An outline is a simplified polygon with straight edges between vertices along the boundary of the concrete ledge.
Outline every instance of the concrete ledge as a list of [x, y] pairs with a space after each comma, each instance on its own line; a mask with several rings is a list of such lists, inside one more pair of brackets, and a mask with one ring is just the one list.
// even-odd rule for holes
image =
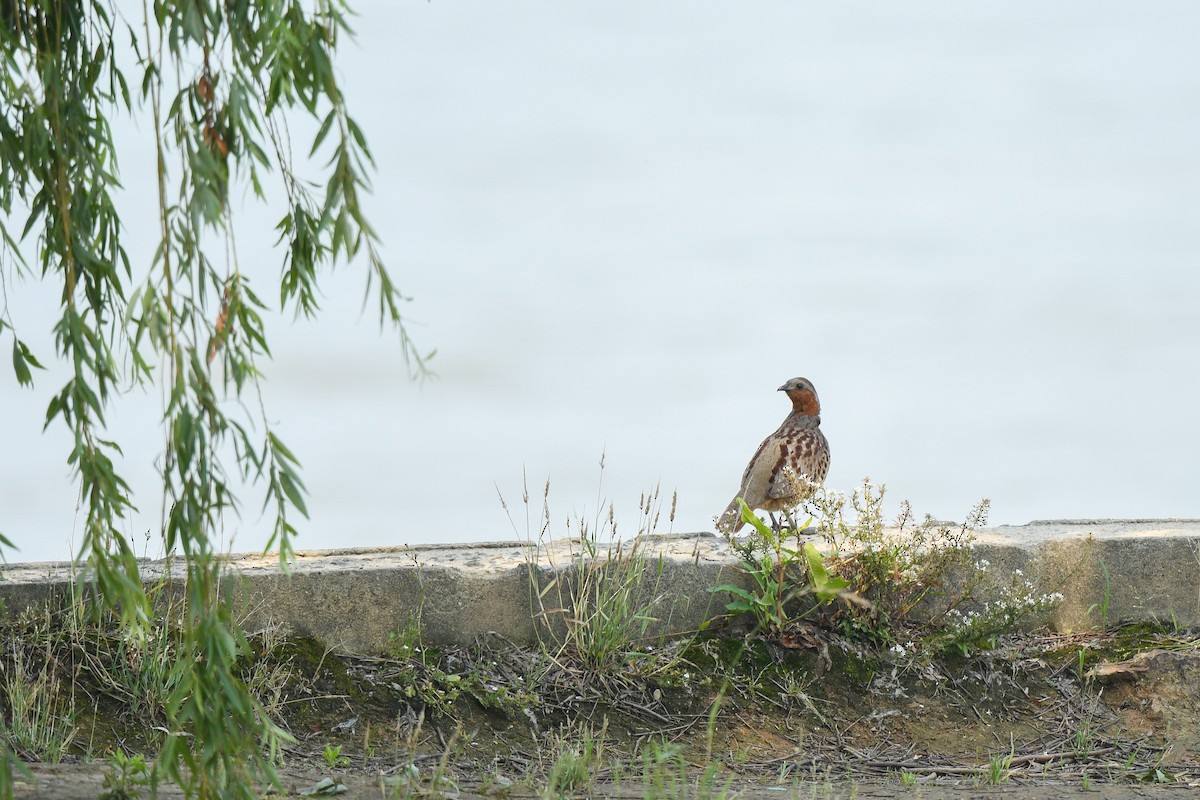
[[1148, 622], [1187, 628], [1200, 627], [1200, 520], [1098, 520], [1038, 521], [1022, 526], [1004, 526], [977, 531], [979, 553], [1000, 570], [1022, 569], [1033, 578], [1038, 591], [1059, 591], [1066, 597], [1050, 622], [1061, 631], [1077, 631], [1120, 622]]
[[[573, 584], [609, 563], [603, 550], [595, 559], [581, 558], [578, 540], [557, 540], [541, 547], [519, 543], [498, 543], [298, 552], [288, 576], [271, 555], [234, 555], [227, 558], [231, 577], [227, 584], [251, 627], [274, 622], [316, 637], [334, 647], [365, 653], [386, 649], [390, 636], [417, 614], [428, 643], [468, 644], [490, 634], [528, 645], [563, 615], [538, 613], [563, 609]], [[1081, 630], [1122, 621], [1147, 621], [1187, 627], [1200, 627], [1200, 520], [1086, 520], [1042, 522], [977, 530], [976, 553], [1002, 576], [1020, 568], [1041, 592], [1061, 591], [1066, 599], [1050, 622], [1060, 630]], [[707, 591], [722, 582], [748, 585], [727, 542], [710, 533], [649, 536], [639, 544], [639, 552], [649, 558], [640, 589], [642, 599], [653, 603], [655, 620], [650, 635], [692, 630], [723, 611], [724, 599]], [[71, 593], [73, 565], [66, 563], [19, 563], [2, 567], [0, 595], [10, 615]], [[142, 562], [143, 577], [149, 582], [166, 578], [167, 565], [160, 561]], [[171, 570], [171, 580], [179, 581], [182, 572], [177, 564]]]

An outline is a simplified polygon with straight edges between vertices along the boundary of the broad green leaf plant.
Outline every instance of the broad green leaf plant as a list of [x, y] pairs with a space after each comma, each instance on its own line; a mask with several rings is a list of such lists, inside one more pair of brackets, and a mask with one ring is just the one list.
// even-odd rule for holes
[[[219, 591], [220, 569], [213, 542], [226, 513], [239, 510], [243, 484], [260, 493], [272, 527], [268, 546], [286, 565], [306, 502], [297, 458], [272, 429], [260, 392], [261, 363], [270, 355], [262, 317], [272, 310], [239, 269], [229, 197], [249, 194], [266, 203], [268, 181], [276, 181], [283, 199], [276, 228], [281, 264], [279, 311], [315, 314], [318, 271], [355, 259], [366, 266], [368, 295], [377, 303], [380, 320], [398, 333], [405, 362], [413, 374], [424, 374], [427, 364], [408, 337], [400, 311], [404, 299], [382, 261], [361, 203], [374, 164], [363, 133], [348, 112], [334, 66], [339, 45], [351, 34], [345, 0], [150, 0], [118, 7], [110, 0], [0, 0], [0, 336], [10, 337], [16, 381], [31, 388], [42, 365], [56, 356], [70, 375], [49, 397], [44, 424], [66, 426], [73, 442], [66, 456], [80, 489], [82, 533], [78, 557], [102, 607], [115, 612], [131, 637], [142, 636], [152, 613], [134, 553], [118, 530], [135, 503], [121, 469], [121, 447], [105, 430], [112, 406], [131, 388], [157, 387], [162, 391], [165, 448], [159, 461], [163, 491], [162, 537], [167, 552], [177, 552], [186, 566], [182, 640], [169, 707], [171, 725], [154, 769], [196, 797], [256, 797], [255, 781], [275, 781], [274, 762], [288, 735], [273, 725], [234, 670], [247, 645]], [[117, 200], [122, 189], [111, 120], [128, 113], [154, 134], [154, 182], [126, 189], [158, 198], [154, 252], [128, 252], [122, 234], [143, 220], [122, 219]], [[61, 285], [54, 353], [34, 353], [9, 313], [11, 276], [20, 274]], [[309, 116], [317, 129], [306, 155], [324, 165], [318, 180], [302, 180], [291, 151], [288, 115]], [[0, 751], [0, 794], [6, 793], [16, 759], [5, 749]]]
[[[830, 573], [819, 550], [810, 542], [805, 540], [812, 523], [811, 517], [802, 524], [776, 529], [764, 523], [742, 499], [738, 498], [743, 520], [752, 526], [753, 533], [743, 541], [731, 540], [742, 561], [742, 569], [754, 580], [752, 591], [733, 584], [722, 584], [709, 591], [728, 593], [732, 598], [725, 606], [733, 614], [749, 614], [755, 621], [757, 629], [775, 633], [782, 631], [789, 623], [845, 595], [850, 581]], [[816, 603], [799, 612], [793, 602], [804, 596], [816, 598]]]

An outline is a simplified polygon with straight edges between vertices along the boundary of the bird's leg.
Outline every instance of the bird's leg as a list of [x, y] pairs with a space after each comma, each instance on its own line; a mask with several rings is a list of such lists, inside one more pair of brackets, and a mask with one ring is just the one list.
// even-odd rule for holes
[[772, 529], [774, 533], [779, 534], [781, 530], [781, 524], [776, 518], [774, 512], [768, 512], [768, 514], [772, 524]]
[[807, 539], [808, 528], [799, 526], [796, 520], [795, 509], [788, 511], [791, 518], [791, 532], [796, 542], [796, 546], [798, 550], [802, 550]]

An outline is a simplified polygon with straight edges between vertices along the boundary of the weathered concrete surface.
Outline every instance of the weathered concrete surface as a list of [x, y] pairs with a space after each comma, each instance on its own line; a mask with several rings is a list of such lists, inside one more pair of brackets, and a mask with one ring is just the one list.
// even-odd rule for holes
[[1062, 592], [1064, 600], [1051, 621], [1061, 631], [1079, 631], [1124, 621], [1142, 621], [1190, 627], [1200, 626], [1200, 520], [1098, 520], [1036, 521], [1023, 526], [1003, 526], [977, 531], [978, 552], [1002, 572], [1019, 568], [1032, 578], [1039, 592]]
[[[235, 555], [228, 558], [231, 578], [227, 582], [251, 627], [275, 622], [319, 638], [334, 647], [363, 652], [385, 649], [390, 635], [418, 615], [426, 642], [464, 644], [492, 634], [520, 643], [534, 642], [540, 627], [561, 625], [577, 582], [596, 577], [597, 570], [621, 568], [604, 545], [595, 560], [582, 555], [578, 540], [557, 540], [547, 545], [498, 543], [298, 552], [286, 575], [273, 555]], [[1020, 568], [1040, 592], [1061, 592], [1066, 598], [1050, 622], [1061, 630], [1080, 630], [1127, 620], [1173, 623], [1183, 627], [1200, 626], [1200, 520], [1084, 520], [1034, 523], [977, 530], [976, 553], [1001, 575]], [[724, 599], [707, 591], [722, 582], [748, 585], [727, 542], [709, 533], [651, 536], [639, 543], [640, 553], [649, 557], [640, 588], [640, 598], [654, 604], [652, 634], [691, 630], [723, 610]], [[72, 566], [60, 563], [23, 563], [4, 566], [0, 582], [0, 596], [10, 614], [44, 602], [52, 596], [71, 596]], [[167, 568], [163, 562], [142, 562], [147, 582], [163, 578]], [[182, 573], [177, 564], [171, 571], [177, 581]]]

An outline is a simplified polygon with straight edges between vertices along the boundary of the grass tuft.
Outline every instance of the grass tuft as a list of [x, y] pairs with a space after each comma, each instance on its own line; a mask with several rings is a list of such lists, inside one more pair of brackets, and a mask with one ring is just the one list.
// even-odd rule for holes
[[[614, 504], [603, 502], [598, 490], [596, 507], [601, 510], [591, 520], [578, 515], [565, 523], [565, 535], [567, 565], [555, 562], [563, 547], [553, 542], [556, 530], [549, 512], [549, 480], [543, 490], [536, 534], [531, 526], [533, 514], [527, 482], [522, 485], [522, 500], [527, 529], [521, 533], [502, 494], [499, 498], [515, 533], [529, 544], [527, 567], [531, 579], [533, 611], [545, 651], [552, 659], [571, 658], [598, 672], [618, 672], [633, 663], [646, 664], [647, 646], [658, 640], [649, 631], [661, 623], [667, 594], [663, 586], [664, 562], [662, 556], [648, 557], [645, 553], [645, 537], [655, 534], [661, 520], [663, 497], [658, 486], [640, 496], [636, 532], [630, 540], [620, 538]], [[668, 522], [673, 525], [677, 498], [672, 494]], [[543, 581], [542, 559], [552, 578]], [[602, 487], [604, 464], [603, 455], [600, 462]]]

